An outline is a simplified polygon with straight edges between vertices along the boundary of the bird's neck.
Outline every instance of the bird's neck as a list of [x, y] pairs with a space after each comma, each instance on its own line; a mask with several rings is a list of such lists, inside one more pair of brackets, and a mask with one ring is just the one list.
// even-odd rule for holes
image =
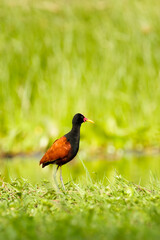
[[81, 125], [72, 125], [71, 133], [74, 135], [80, 135], [80, 129]]
[[67, 137], [68, 141], [69, 141], [73, 144], [79, 144], [80, 136], [80, 127], [82, 126], [78, 125], [72, 125], [72, 127], [71, 131], [67, 134], [65, 136]]
[[75, 133], [75, 134], [80, 132], [81, 125], [77, 125], [79, 124], [75, 125], [72, 125], [72, 127], [71, 132]]

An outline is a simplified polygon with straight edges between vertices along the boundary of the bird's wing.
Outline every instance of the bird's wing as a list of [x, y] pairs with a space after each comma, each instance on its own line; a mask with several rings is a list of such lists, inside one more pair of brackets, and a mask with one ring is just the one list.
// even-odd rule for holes
[[55, 141], [50, 148], [49, 148], [40, 161], [40, 164], [48, 163], [49, 162], [53, 162], [57, 160], [60, 160], [68, 156], [71, 150], [71, 145], [69, 141], [67, 141], [67, 138], [63, 136], [63, 137], [60, 138]]

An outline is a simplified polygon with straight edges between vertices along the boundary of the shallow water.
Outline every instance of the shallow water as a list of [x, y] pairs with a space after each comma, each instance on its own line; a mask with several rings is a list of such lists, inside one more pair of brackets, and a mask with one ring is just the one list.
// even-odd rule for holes
[[[90, 177], [93, 181], [104, 180], [112, 181], [113, 177], [116, 173], [120, 174], [127, 179], [139, 184], [143, 185], [147, 185], [150, 179], [154, 177], [160, 177], [160, 156], [126, 156], [121, 159], [117, 160], [106, 159], [104, 160], [88, 160], [78, 157], [66, 165], [63, 166], [62, 170], [63, 178], [65, 183], [73, 180], [77, 182], [81, 179], [81, 177], [89, 179]], [[51, 165], [43, 169], [39, 165], [39, 159], [33, 158], [16, 158], [12, 159], [1, 159], [0, 162], [1, 167], [0, 169], [1, 177], [4, 178], [4, 181], [9, 181], [12, 179], [22, 177], [28, 179], [32, 184], [39, 183], [44, 180], [47, 180], [52, 183], [53, 181], [53, 167], [55, 170], [55, 166]]]

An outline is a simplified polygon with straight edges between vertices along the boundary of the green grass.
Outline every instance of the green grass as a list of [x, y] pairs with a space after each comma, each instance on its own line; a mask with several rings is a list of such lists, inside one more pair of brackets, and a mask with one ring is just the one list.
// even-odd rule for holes
[[111, 144], [118, 148], [135, 148], [140, 144], [145, 147], [158, 145], [160, 139], [159, 134], [160, 113], [159, 109], [160, 95], [160, 76], [159, 72], [160, 52], [160, 20], [159, 16], [160, 2], [155, 0], [131, 1], [127, 0], [119, 1], [91, 1], [55, 1], [19, 1], [1, 0], [0, 5], [0, 97], [0, 150], [4, 152], [32, 151], [46, 148], [53, 138], [60, 136], [70, 129], [72, 116], [77, 112], [81, 112], [96, 122], [95, 127], [87, 125], [83, 126], [82, 135], [82, 143], [95, 146]]
[[0, 239], [26, 239], [102, 239], [149, 239], [159, 239], [160, 234], [159, 230], [160, 224], [160, 180], [153, 179], [148, 188], [144, 188], [126, 180], [121, 176], [116, 174], [113, 183], [109, 183], [105, 177], [102, 182], [93, 182], [88, 179], [79, 179], [79, 183], [71, 182], [66, 185], [66, 191], [57, 192], [52, 188], [48, 187], [48, 183], [44, 182], [38, 185], [31, 185], [26, 179], [22, 179], [13, 180], [10, 184], [5, 182], [1, 178], [0, 209]]

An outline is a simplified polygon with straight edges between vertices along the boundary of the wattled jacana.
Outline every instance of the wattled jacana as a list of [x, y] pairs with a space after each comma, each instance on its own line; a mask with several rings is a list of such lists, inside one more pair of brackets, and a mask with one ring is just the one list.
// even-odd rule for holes
[[89, 122], [94, 123], [92, 120], [88, 119], [81, 114], [79, 113], [77, 113], [73, 118], [72, 123], [72, 127], [71, 131], [66, 134], [62, 137], [56, 140], [52, 145], [47, 151], [44, 155], [40, 161], [40, 166], [42, 163], [42, 168], [50, 164], [54, 164], [58, 165], [55, 172], [54, 177], [56, 185], [57, 185], [56, 180], [56, 174], [59, 167], [60, 167], [60, 178], [63, 188], [65, 188], [64, 185], [62, 177], [61, 166], [72, 160], [76, 155], [79, 149], [80, 133], [80, 128], [82, 123], [85, 122]]

